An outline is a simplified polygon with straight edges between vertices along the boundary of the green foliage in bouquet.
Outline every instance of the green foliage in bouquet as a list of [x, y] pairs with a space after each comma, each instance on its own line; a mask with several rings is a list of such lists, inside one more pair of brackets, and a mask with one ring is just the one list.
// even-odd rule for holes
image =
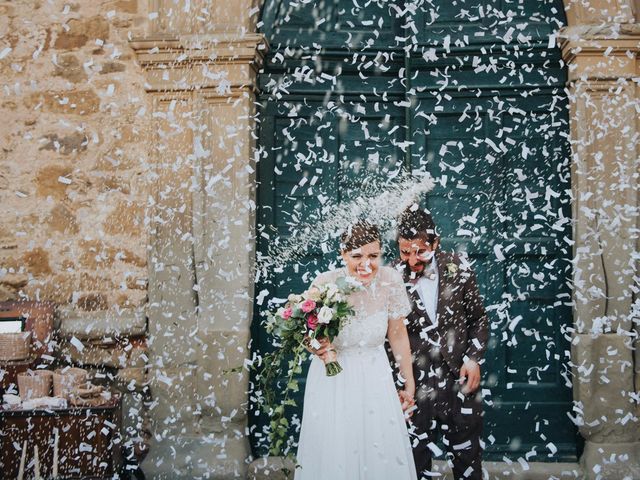
[[[347, 320], [354, 312], [347, 300], [347, 295], [360, 286], [349, 278], [338, 278], [335, 284], [330, 283], [309, 290], [300, 295], [293, 294], [289, 295], [287, 304], [275, 312], [268, 312], [265, 328], [267, 332], [273, 336], [275, 349], [262, 357], [261, 363], [253, 367], [258, 370], [257, 380], [262, 396], [258, 401], [261, 409], [269, 415], [269, 454], [273, 456], [293, 456], [288, 431], [290, 424], [286, 416], [286, 407], [296, 407], [295, 402], [290, 395], [299, 391], [297, 376], [302, 373], [302, 364], [307, 358], [307, 347], [321, 338], [328, 338], [331, 342], [336, 337]], [[326, 363], [326, 372], [328, 376], [337, 375], [342, 369], [336, 360]], [[276, 380], [285, 376], [284, 385]]]

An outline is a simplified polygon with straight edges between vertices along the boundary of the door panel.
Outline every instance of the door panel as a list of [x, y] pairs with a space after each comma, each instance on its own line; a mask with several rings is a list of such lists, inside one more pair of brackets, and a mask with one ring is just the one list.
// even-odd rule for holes
[[[491, 321], [491, 339], [483, 370], [484, 386], [489, 404], [486, 409], [487, 455], [523, 454], [546, 438], [552, 438], [559, 451], [553, 458], [575, 459], [576, 429], [567, 416], [571, 408], [572, 393], [568, 377], [569, 343], [562, 332], [571, 323], [570, 290], [566, 282], [570, 272], [570, 224], [568, 143], [563, 133], [567, 127], [566, 101], [558, 102], [550, 95], [541, 94], [526, 98], [515, 96], [456, 96], [445, 102], [427, 97], [421, 98], [412, 117], [418, 119], [412, 127], [414, 168], [427, 168], [441, 182], [425, 199], [443, 236], [443, 248], [464, 250], [475, 264], [479, 284]], [[550, 415], [555, 418], [553, 434], [549, 433]], [[535, 457], [547, 461], [546, 452]], [[502, 101], [502, 110], [494, 109]]]

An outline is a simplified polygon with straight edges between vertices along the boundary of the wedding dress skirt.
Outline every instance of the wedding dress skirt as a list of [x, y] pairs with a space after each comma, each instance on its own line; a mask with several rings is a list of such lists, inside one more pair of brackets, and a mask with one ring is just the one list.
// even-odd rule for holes
[[[367, 307], [376, 307], [369, 296], [384, 293], [379, 281], [373, 292], [364, 291], [355, 296], [356, 317], [334, 342], [343, 371], [335, 376], [327, 377], [322, 359], [314, 356], [308, 373], [304, 398], [303, 414], [297, 458], [300, 468], [296, 469], [295, 480], [410, 480], [417, 479], [407, 427], [393, 380], [391, 368], [383, 345], [390, 310], [387, 304], [379, 305], [375, 312], [366, 312]], [[357, 313], [372, 314], [364, 317]], [[400, 283], [404, 295], [404, 286]]]

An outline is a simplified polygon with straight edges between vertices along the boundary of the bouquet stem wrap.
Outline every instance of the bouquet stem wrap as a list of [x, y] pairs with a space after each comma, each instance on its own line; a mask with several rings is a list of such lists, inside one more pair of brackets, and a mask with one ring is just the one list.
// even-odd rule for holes
[[338, 374], [343, 370], [341, 366], [337, 360], [337, 355], [334, 349], [327, 352], [327, 358], [325, 361], [325, 368], [327, 376], [334, 376]]

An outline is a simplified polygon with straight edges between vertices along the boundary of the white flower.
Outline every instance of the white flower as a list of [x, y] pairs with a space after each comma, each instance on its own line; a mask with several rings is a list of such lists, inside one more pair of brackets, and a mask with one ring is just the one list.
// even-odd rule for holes
[[334, 284], [329, 284], [327, 290], [326, 296], [327, 300], [331, 302], [335, 302], [340, 301], [336, 298], [340, 296], [340, 292], [338, 286]]
[[321, 292], [317, 289], [315, 288], [311, 288], [303, 293], [302, 296], [304, 300], [308, 300], [319, 301], [321, 296]]
[[450, 262], [452, 263], [447, 264], [447, 274], [450, 278], [451, 277], [455, 276], [458, 271], [458, 265], [454, 264], [456, 263]]
[[301, 303], [303, 299], [302, 295], [292, 294], [291, 293], [288, 297], [288, 300], [289, 302], [294, 304]]
[[318, 322], [322, 324], [327, 324], [332, 320], [334, 313], [333, 309], [329, 307], [325, 306], [323, 306], [320, 310], [318, 314]]
[[340, 292], [336, 292], [330, 300], [331, 302], [336, 303], [344, 301], [344, 297], [343, 296]]

